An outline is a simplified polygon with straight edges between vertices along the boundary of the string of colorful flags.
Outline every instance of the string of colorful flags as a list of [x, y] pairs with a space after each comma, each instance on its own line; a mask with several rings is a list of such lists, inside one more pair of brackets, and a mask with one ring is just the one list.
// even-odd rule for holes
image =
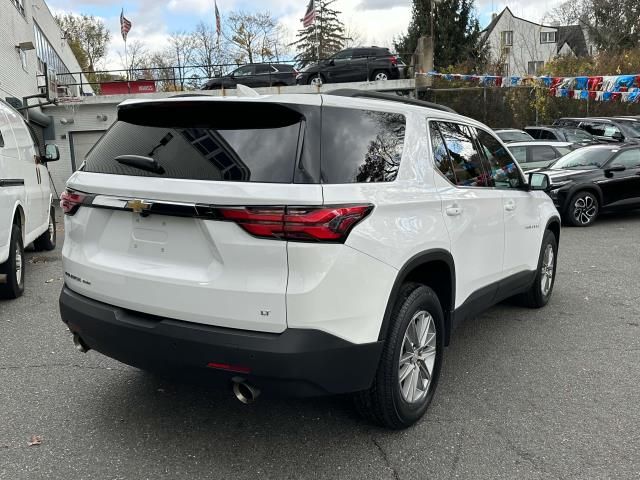
[[611, 102], [640, 103], [640, 74], [634, 75], [599, 76], [560, 77], [542, 76], [504, 76], [482, 75], [447, 74], [434, 71], [426, 73], [417, 73], [416, 76], [426, 76], [443, 79], [449, 81], [465, 81], [476, 82], [483, 87], [508, 87], [529, 86], [549, 89], [549, 95], [556, 97]]

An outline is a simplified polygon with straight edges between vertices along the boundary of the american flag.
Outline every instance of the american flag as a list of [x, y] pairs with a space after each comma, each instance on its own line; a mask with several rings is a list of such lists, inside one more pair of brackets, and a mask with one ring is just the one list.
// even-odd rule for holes
[[306, 28], [314, 24], [315, 23], [316, 15], [314, 0], [310, 0], [304, 17], [302, 20], [303, 24], [303, 27]]
[[131, 29], [132, 25], [131, 21], [124, 17], [124, 14], [123, 9], [120, 16], [121, 33], [123, 39], [126, 43], [126, 39], [128, 34]]
[[214, 2], [215, 9], [216, 25], [216, 31], [219, 38], [221, 34], [221, 19], [219, 11], [217, 6], [217, 2]]

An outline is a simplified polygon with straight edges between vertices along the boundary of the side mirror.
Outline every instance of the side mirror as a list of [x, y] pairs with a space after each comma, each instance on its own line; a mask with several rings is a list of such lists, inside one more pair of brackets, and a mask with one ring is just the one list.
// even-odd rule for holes
[[530, 172], [529, 174], [528, 183], [529, 191], [548, 191], [551, 185], [550, 177], [547, 174], [538, 172]]
[[58, 146], [54, 144], [46, 144], [45, 147], [45, 154], [44, 161], [47, 162], [52, 162], [57, 161], [60, 159], [60, 155]]
[[335, 66], [335, 61], [334, 59], [330, 59], [326, 61], [326, 64], [330, 66]]
[[626, 169], [625, 165], [615, 164], [605, 169], [605, 175], [609, 175], [614, 172], [622, 172], [626, 170]]

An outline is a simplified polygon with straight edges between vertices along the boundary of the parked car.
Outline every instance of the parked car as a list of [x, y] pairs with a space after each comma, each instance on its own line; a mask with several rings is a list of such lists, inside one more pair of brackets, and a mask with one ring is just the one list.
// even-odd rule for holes
[[571, 142], [572, 144], [587, 145], [600, 143], [595, 137], [583, 129], [567, 127], [549, 126], [528, 126], [523, 130], [537, 140], [541, 140], [565, 142]]
[[62, 253], [65, 283], [60, 300], [61, 315], [81, 352], [94, 349], [128, 364], [152, 370], [197, 371], [232, 384], [235, 395], [243, 402], [252, 402], [261, 388], [297, 395], [353, 393], [361, 413], [390, 428], [405, 428], [421, 418], [433, 398], [445, 351], [455, 325], [495, 303], [518, 294], [527, 307], [544, 307], [553, 292], [561, 217], [545, 192], [548, 176], [534, 172], [527, 183], [517, 163], [489, 128], [444, 107], [391, 95], [345, 90], [323, 95], [286, 95], [243, 98], [183, 98], [127, 101], [118, 106], [117, 121], [88, 154], [82, 168], [71, 176], [61, 201], [68, 233]]
[[616, 119], [608, 118], [562, 118], [555, 121], [554, 125], [566, 127], [571, 127], [583, 129], [592, 135], [599, 141], [611, 143], [620, 143], [627, 142], [640, 143], [640, 129], [633, 120]]
[[298, 84], [322, 85], [324, 83], [338, 83], [372, 81], [382, 81], [401, 78], [405, 65], [397, 55], [391, 53], [388, 48], [374, 47], [362, 47], [345, 49], [337, 53], [328, 59], [316, 64], [309, 65], [302, 69], [296, 80]]
[[51, 195], [48, 171], [46, 167], [47, 162], [58, 160], [59, 154], [56, 145], [46, 145], [46, 156], [41, 156], [40, 147], [33, 132], [20, 113], [0, 99], [0, 298], [17, 298], [23, 294], [26, 267], [27, 263], [24, 257], [24, 247], [32, 243], [37, 250], [51, 250], [55, 248], [56, 240], [55, 213], [51, 205]]
[[505, 143], [516, 142], [524, 142], [533, 141], [534, 139], [531, 135], [526, 132], [522, 130], [511, 128], [505, 128], [503, 129], [494, 129], [494, 131], [499, 138]]
[[296, 84], [296, 77], [298, 73], [292, 65], [284, 64], [257, 63], [244, 65], [223, 76], [210, 79], [202, 88], [204, 90], [212, 90], [224, 88], [234, 88], [239, 84], [254, 88], [276, 86], [290, 86]]
[[598, 145], [587, 147], [571, 152], [552, 165], [546, 172], [551, 179], [550, 196], [566, 222], [575, 226], [591, 226], [601, 211], [640, 207], [640, 145]]
[[524, 171], [528, 170], [547, 167], [559, 158], [565, 155], [573, 150], [573, 143], [567, 142], [529, 141], [531, 142], [515, 142], [507, 144], [507, 148], [516, 159]]

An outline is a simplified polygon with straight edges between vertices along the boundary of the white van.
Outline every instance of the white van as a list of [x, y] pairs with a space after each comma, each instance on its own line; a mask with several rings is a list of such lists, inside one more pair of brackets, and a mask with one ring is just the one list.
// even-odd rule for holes
[[41, 154], [37, 139], [20, 113], [4, 102], [0, 100], [0, 298], [16, 298], [22, 295], [24, 288], [24, 273], [25, 269], [24, 246], [33, 243], [36, 250], [54, 250], [56, 241], [55, 215], [51, 205], [52, 199], [49, 177], [46, 162], [59, 160], [59, 151], [55, 145], [47, 145], [44, 158]]

